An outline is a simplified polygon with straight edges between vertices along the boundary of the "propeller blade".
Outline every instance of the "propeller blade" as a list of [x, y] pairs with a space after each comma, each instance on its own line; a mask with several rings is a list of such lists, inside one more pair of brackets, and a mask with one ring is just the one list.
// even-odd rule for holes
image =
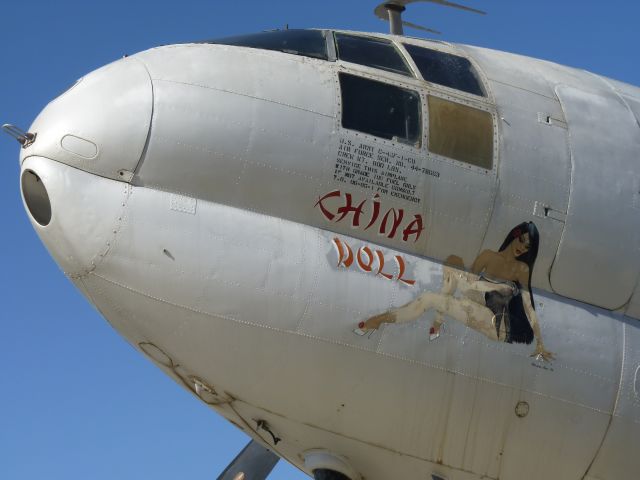
[[431, 33], [440, 35], [442, 32], [432, 29], [415, 24], [411, 22], [404, 21], [401, 23], [406, 26], [415, 29]]
[[421, 1], [434, 3], [449, 7], [455, 8], [483, 15], [487, 15], [485, 11], [480, 10], [460, 4], [455, 3], [444, 0], [411, 0], [406, 3], [412, 3], [417, 1]]

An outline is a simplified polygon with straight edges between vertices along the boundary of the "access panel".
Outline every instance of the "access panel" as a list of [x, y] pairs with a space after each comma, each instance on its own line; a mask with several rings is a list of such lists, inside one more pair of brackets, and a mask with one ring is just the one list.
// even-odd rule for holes
[[609, 309], [618, 309], [628, 302], [634, 289], [640, 265], [638, 251], [640, 236], [638, 219], [640, 212], [637, 208], [640, 170], [638, 159], [640, 151], [640, 129], [632, 112], [613, 90], [603, 90], [596, 93], [587, 92], [561, 84], [556, 88], [568, 125], [572, 167], [572, 178], [568, 212], [561, 242], [550, 275], [551, 284], [556, 293]]

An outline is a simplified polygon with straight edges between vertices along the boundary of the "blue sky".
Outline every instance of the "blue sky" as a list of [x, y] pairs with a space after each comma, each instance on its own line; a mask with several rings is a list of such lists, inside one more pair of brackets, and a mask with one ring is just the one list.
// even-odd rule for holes
[[[0, 299], [0, 479], [169, 479], [194, 477], [214, 479], [248, 440], [244, 435], [182, 390], [120, 338], [64, 277], [37, 238], [23, 210], [19, 191], [18, 144], [7, 136], [0, 135], [0, 208], [2, 213]], [[304, 2], [284, 1], [123, 1], [36, 1], [3, 3], [0, 12], [0, 123], [13, 123], [26, 129], [45, 104], [87, 72], [125, 55], [159, 45], [283, 27], [331, 27], [367, 31], [386, 31], [387, 25], [372, 15], [377, 0]], [[640, 4], [626, 0], [593, 1], [583, 0], [512, 2], [493, 0], [469, 0], [466, 4], [490, 12], [486, 18], [429, 4], [414, 5], [404, 19], [444, 31], [443, 39], [515, 52], [593, 71], [640, 86], [637, 20], [640, 16]], [[285, 480], [307, 478], [281, 461], [271, 478]]]

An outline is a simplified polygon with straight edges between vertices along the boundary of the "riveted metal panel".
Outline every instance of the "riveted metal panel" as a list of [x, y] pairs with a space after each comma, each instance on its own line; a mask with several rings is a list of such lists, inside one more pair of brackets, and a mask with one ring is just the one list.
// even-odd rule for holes
[[[483, 249], [495, 249], [499, 247], [508, 231], [516, 225], [524, 221], [534, 221], [540, 233], [540, 248], [533, 273], [532, 281], [535, 286], [550, 289], [548, 273], [556, 253], [564, 223], [558, 219], [567, 209], [569, 195], [571, 172], [566, 129], [546, 122], [546, 117], [565, 120], [559, 102], [542, 95], [501, 83], [491, 82], [497, 105], [499, 118], [501, 159], [498, 169], [499, 182], [496, 202], [488, 231], [483, 244]], [[539, 206], [548, 208], [547, 212], [555, 212], [557, 219], [545, 213], [545, 209]], [[544, 124], [538, 120], [540, 112], [544, 112]]]
[[[505, 437], [503, 461], [499, 478], [581, 479], [597, 453], [606, 433], [615, 404], [622, 360], [622, 325], [610, 314], [602, 310], [568, 301], [555, 295], [543, 296], [536, 295], [536, 311], [539, 316], [545, 343], [557, 358], [549, 364], [540, 364], [531, 358], [529, 369], [523, 370], [518, 400], [527, 402], [529, 406], [528, 416], [520, 418], [511, 409], [512, 421]], [[513, 367], [502, 367], [506, 370]]]
[[84, 171], [116, 180], [128, 181], [132, 178], [125, 173], [134, 171], [144, 151], [152, 117], [153, 105], [152, 82], [145, 67], [135, 56], [114, 62], [86, 75], [73, 87], [51, 102], [39, 115], [29, 129], [37, 135], [37, 140], [30, 148], [21, 150], [21, 161], [30, 156], [40, 156], [53, 159]]
[[640, 456], [630, 452], [637, 452], [637, 444], [640, 437], [640, 397], [636, 389], [637, 374], [640, 363], [640, 329], [634, 319], [624, 323], [624, 357], [619, 391], [615, 409], [607, 435], [593, 464], [588, 473], [588, 479], [615, 480], [630, 478], [630, 472], [640, 472]]
[[573, 167], [571, 193], [565, 228], [550, 278], [553, 289], [560, 294], [609, 309], [616, 309], [628, 302], [634, 289], [640, 262], [638, 251], [640, 236], [637, 210], [633, 208], [638, 186], [637, 154], [640, 149], [640, 128], [626, 105], [614, 92], [602, 90], [597, 93], [589, 93], [569, 86], [561, 85], [555, 89], [563, 106], [569, 129], [571, 154]]
[[191, 45], [159, 49], [143, 53], [141, 58], [148, 67], [154, 82], [155, 96], [153, 126], [145, 159], [140, 165], [137, 178], [140, 184], [208, 200], [220, 202], [302, 221], [314, 217], [313, 205], [323, 190], [319, 187], [328, 159], [328, 153], [338, 140], [331, 138], [335, 122], [336, 92], [331, 66], [328, 62], [261, 50], [215, 45]]
[[636, 86], [616, 80], [604, 77], [600, 77], [612, 86], [616, 91], [622, 95], [627, 98], [634, 98], [638, 101], [640, 101], [640, 89]]
[[554, 98], [553, 90], [544, 76], [537, 74], [537, 70], [541, 63], [539, 60], [510, 53], [463, 45], [456, 46], [466, 52], [478, 63], [490, 81], [513, 86], [523, 90], [552, 98]]
[[[622, 97], [636, 117], [636, 118], [640, 126], [640, 90], [625, 84], [618, 84], [617, 87], [623, 86], [626, 87], [624, 91], [631, 94], [633, 89], [635, 90], [635, 94], [633, 97], [625, 94]], [[632, 296], [631, 300], [627, 306], [625, 313], [629, 316], [640, 319], [640, 282], [636, 282], [636, 287]], [[639, 180], [635, 194], [633, 205], [640, 215], [640, 182]], [[640, 150], [635, 157], [640, 161]]]
[[622, 96], [623, 100], [626, 102], [630, 109], [634, 114], [639, 124], [640, 124], [640, 92], [637, 97], [632, 97], [625, 95]]

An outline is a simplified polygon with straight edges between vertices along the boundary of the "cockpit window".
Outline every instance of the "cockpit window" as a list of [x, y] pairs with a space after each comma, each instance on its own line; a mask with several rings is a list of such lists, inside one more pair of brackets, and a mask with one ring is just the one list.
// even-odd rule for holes
[[389, 40], [378, 38], [364, 37], [351, 35], [340, 33], [335, 33], [335, 37], [339, 59], [345, 61], [380, 69], [409, 76], [413, 76], [399, 52]]
[[342, 126], [347, 129], [354, 130], [397, 142], [419, 146], [421, 138], [421, 122], [420, 118], [421, 106], [420, 95], [415, 91], [373, 80], [343, 73], [339, 74], [342, 98]]
[[418, 47], [414, 45], [404, 44], [404, 46], [412, 58], [426, 81], [480, 96], [486, 96], [474, 67], [469, 60], [463, 57], [425, 48]]
[[278, 51], [286, 53], [305, 56], [319, 59], [328, 60], [326, 38], [327, 32], [322, 30], [290, 29], [292, 30], [282, 30], [263, 32], [252, 34], [228, 37], [220, 39], [206, 41], [205, 43], [229, 45]]
[[493, 163], [493, 117], [489, 112], [433, 96], [428, 96], [429, 119], [428, 142], [429, 151], [436, 154], [464, 162], [468, 164], [488, 170], [492, 169]]

